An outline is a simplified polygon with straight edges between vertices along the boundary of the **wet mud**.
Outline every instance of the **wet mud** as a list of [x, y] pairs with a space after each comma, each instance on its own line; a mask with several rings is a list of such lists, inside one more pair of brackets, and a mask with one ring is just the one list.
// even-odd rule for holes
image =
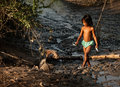
[[79, 65], [83, 64], [82, 63], [82, 60], [65, 60], [61, 59], [57, 60], [51, 60], [53, 59], [49, 60], [48, 59], [47, 64], [51, 67], [52, 67], [49, 71], [45, 71], [39, 70], [38, 66], [35, 66], [31, 67], [27, 65], [15, 66], [8, 66], [0, 67], [0, 85], [3, 87], [39, 87], [74, 87], [87, 87], [85, 86], [94, 87], [119, 87], [120, 85], [120, 60], [111, 59], [97, 60], [90, 60], [92, 66], [90, 68], [86, 66], [84, 69], [77, 69]]
[[[69, 59], [65, 60], [67, 56], [71, 56], [70, 58], [77, 56], [83, 55], [83, 52], [81, 44], [77, 45], [76, 47], [72, 45], [76, 40], [80, 32], [80, 29], [82, 25], [81, 20], [81, 19], [86, 13], [91, 15], [93, 19], [94, 24], [95, 26], [97, 22], [101, 11], [101, 7], [82, 7], [71, 4], [58, 0], [57, 1], [54, 5], [49, 8], [44, 9], [42, 14], [40, 14], [38, 19], [35, 19], [40, 21], [40, 23], [44, 25], [44, 29], [39, 30], [38, 33], [39, 38], [40, 42], [44, 43], [45, 49], [52, 49], [57, 51], [59, 55], [63, 57], [63, 59], [53, 60], [48, 60], [47, 63], [51, 68], [49, 71], [45, 71], [39, 70], [38, 64], [35, 64], [36, 60], [40, 59], [39, 58], [39, 54], [36, 51], [38, 51], [38, 45], [33, 42], [32, 45], [32, 49], [34, 51], [31, 55], [31, 50], [27, 50], [23, 49], [26, 47], [30, 48], [28, 43], [20, 48], [21, 44], [22, 43], [17, 44], [16, 47], [10, 46], [2, 43], [1, 46], [1, 51], [6, 53], [9, 54], [14, 55], [15, 58], [17, 57], [18, 59], [12, 59], [9, 61], [4, 60], [4, 58], [8, 59], [9, 58], [0, 54], [0, 86], [3, 87], [87, 87], [85, 86], [92, 87], [120, 87], [120, 60], [118, 59], [92, 59], [90, 60], [91, 64], [91, 68], [85, 67], [84, 69], [78, 70], [77, 67], [82, 64], [82, 59], [75, 59], [73, 60]], [[102, 17], [101, 26], [101, 33], [100, 40], [99, 53], [96, 53], [94, 47], [92, 48], [91, 55], [103, 54], [104, 53], [106, 54], [114, 51], [115, 54], [115, 52], [120, 50], [120, 37], [119, 30], [120, 28], [119, 23], [120, 25], [120, 20], [119, 22], [120, 16], [118, 11], [116, 14], [116, 10], [111, 10], [108, 4], [108, 7], [106, 8]], [[118, 54], [120, 54], [119, 51]]]

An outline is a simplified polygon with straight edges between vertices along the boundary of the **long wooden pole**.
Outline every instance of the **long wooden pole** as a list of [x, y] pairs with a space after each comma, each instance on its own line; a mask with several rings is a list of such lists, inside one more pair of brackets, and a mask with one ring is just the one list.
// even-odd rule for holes
[[[107, 1], [107, 0], [104, 0], [104, 4], [102, 8], [96, 27], [95, 28], [96, 31], [97, 31], [97, 38], [98, 38], [98, 43], [100, 43], [100, 32], [101, 30], [99, 26], [100, 25], [100, 23]], [[99, 27], [99, 28], [98, 27]]]

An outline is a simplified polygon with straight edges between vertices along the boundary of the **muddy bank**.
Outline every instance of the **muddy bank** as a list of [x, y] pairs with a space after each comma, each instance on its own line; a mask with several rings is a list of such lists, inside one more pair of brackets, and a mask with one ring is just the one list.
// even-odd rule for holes
[[[53, 68], [48, 72], [40, 71], [36, 65], [35, 67], [33, 62], [37, 59], [39, 59], [39, 54], [30, 50], [25, 50], [25, 47], [31, 48], [28, 43], [21, 47], [21, 43], [17, 43], [20, 45], [11, 45], [9, 46], [10, 43], [6, 43], [2, 42], [0, 48], [2, 52], [6, 53], [15, 57], [19, 58], [13, 62], [9, 61], [6, 63], [1, 60], [2, 59], [6, 57], [2, 55], [0, 55], [1, 66], [0, 67], [0, 86], [7, 87], [17, 87], [15, 86], [24, 87], [28, 86], [30, 87], [34, 87], [38, 86], [43, 87], [74, 87], [72, 86], [79, 87], [85, 87], [87, 86], [92, 87], [96, 87], [96, 86], [100, 87], [104, 86], [104, 87], [108, 86], [119, 87], [120, 85], [120, 60], [112, 59], [108, 59], [90, 60], [92, 65], [91, 69], [87, 67], [81, 70], [78, 70], [77, 67], [82, 64], [82, 60], [80, 59], [68, 60], [70, 59], [64, 60], [65, 57], [70, 56], [71, 56], [71, 58], [75, 55], [79, 56], [84, 54], [83, 53], [81, 45], [77, 47], [72, 46], [72, 43], [75, 42], [80, 32], [80, 28], [82, 24], [80, 20], [84, 14], [88, 13], [92, 15], [94, 23], [96, 24], [97, 20], [98, 19], [101, 7], [92, 8], [85, 8], [69, 4], [64, 3], [62, 2], [58, 2], [62, 4], [57, 4], [55, 5], [51, 8], [46, 8], [43, 12], [43, 14], [40, 14], [38, 20], [45, 26], [43, 30], [39, 30], [38, 32], [39, 40], [43, 42], [46, 49], [52, 49], [56, 50], [59, 54], [63, 56], [64, 58], [59, 60], [51, 60], [46, 62]], [[120, 19], [119, 13], [115, 14], [108, 9], [105, 10], [101, 24], [101, 37], [100, 54], [112, 52], [113, 52], [114, 49], [114, 53], [120, 49], [119, 44], [119, 24], [119, 17]], [[32, 49], [38, 51], [38, 46], [34, 41], [32, 44]], [[94, 47], [92, 51], [91, 50], [92, 55], [96, 55], [99, 54], [95, 52]], [[28, 62], [32, 62], [33, 63], [32, 67]], [[28, 61], [27, 63], [23, 61], [20, 60], [24, 60]], [[58, 8], [57, 6], [61, 7], [63, 8]], [[51, 27], [49, 28], [49, 29], [47, 27]], [[51, 28], [53, 29], [49, 30]], [[120, 54], [119, 51], [118, 54]], [[56, 6], [55, 8], [53, 7]]]
[[[65, 58], [56, 60], [52, 60], [52, 59], [47, 60], [47, 64], [51, 67], [52, 67], [49, 71], [45, 71], [39, 70], [38, 66], [34, 65], [34, 61], [38, 59], [36, 57], [31, 55], [30, 51], [26, 51], [24, 47], [24, 49], [19, 47], [17, 50], [17, 45], [13, 48], [14, 47], [8, 44], [6, 46], [4, 42], [4, 46], [2, 43], [1, 51], [3, 51], [10, 54], [15, 56], [20, 59], [15, 60], [15, 59], [6, 62], [1, 60], [2, 59], [3, 59], [7, 56], [0, 55], [0, 76], [0, 86], [5, 87], [29, 87], [37, 87], [35, 86], [44, 87], [74, 87], [72, 86], [79, 87], [87, 87], [85, 86], [94, 87], [104, 87], [108, 86], [115, 87], [119, 87], [120, 85], [120, 60], [118, 59], [91, 59], [90, 61], [92, 66], [91, 68], [85, 67], [84, 69], [78, 70], [77, 67], [82, 64], [82, 59], [75, 59], [71, 60], [70, 58]], [[27, 61], [28, 62], [18, 62], [22, 60], [23, 59]], [[31, 61], [33, 64], [33, 65], [29, 64]]]
[[43, 71], [39, 70], [37, 66], [30, 66], [25, 64], [19, 65], [8, 65], [0, 66], [0, 85], [3, 87], [37, 87], [35, 86], [44, 87], [82, 87], [87, 87], [85, 86], [94, 87], [104, 87], [108, 86], [115, 87], [119, 87], [120, 85], [120, 60], [112, 59], [108, 59], [90, 60], [92, 67], [91, 68], [85, 67], [84, 69], [78, 70], [77, 67], [82, 64], [82, 60], [66, 60], [62, 59], [64, 60], [51, 60], [47, 61], [47, 64], [53, 68], [49, 71]]
[[1, 60], [0, 62], [4, 67], [4, 65], [7, 66], [11, 66], [9, 65], [14, 66], [18, 66], [25, 65], [32, 66], [34, 65], [34, 61], [37, 59], [39, 59], [39, 52], [33, 51], [34, 50], [29, 50], [29, 48], [25, 47], [24, 41], [17, 40], [17, 37], [16, 40], [12, 41], [7, 40], [3, 39], [0, 39], [0, 56]]
[[[7, 54], [2, 54], [0, 53], [0, 86], [5, 87], [29, 87], [37, 87], [35, 86], [44, 87], [67, 87], [73, 87], [75, 83], [76, 84], [78, 84], [75, 86], [80, 86], [84, 87], [88, 85], [91, 85], [91, 87], [94, 85], [94, 86], [98, 86], [99, 84], [94, 83], [94, 81], [91, 82], [92, 78], [88, 80], [90, 81], [88, 83], [87, 78], [87, 77], [79, 73], [79, 75], [74, 75], [73, 72], [69, 71], [68, 73], [67, 68], [66, 69], [64, 68], [68, 66], [67, 65], [65, 66], [62, 64], [67, 64], [67, 61], [63, 62], [60, 62], [63, 60], [48, 60], [48, 64], [53, 67], [49, 72], [40, 71], [39, 69], [34, 66], [34, 61], [38, 60], [37, 59], [36, 56], [38, 55], [32, 56], [30, 50], [26, 50], [17, 45], [8, 43], [7, 42], [2, 40], [1, 44], [0, 45], [0, 52], [2, 52], [6, 53]], [[8, 54], [10, 55], [5, 55]], [[30, 64], [32, 63], [33, 65]], [[87, 79], [82, 79], [85, 78]], [[14, 45], [14, 49], [13, 47]]]

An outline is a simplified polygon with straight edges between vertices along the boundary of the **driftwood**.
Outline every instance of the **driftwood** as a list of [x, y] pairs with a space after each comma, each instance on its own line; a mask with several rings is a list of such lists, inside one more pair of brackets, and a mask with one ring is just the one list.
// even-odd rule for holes
[[90, 56], [90, 58], [95, 59], [106, 59], [104, 58], [113, 59], [120, 59], [120, 54], [110, 54], [106, 55], [98, 55]]
[[[50, 59], [51, 61], [51, 59], [60, 60], [69, 60], [67, 61], [72, 60], [83, 60], [83, 55], [79, 56], [60, 56], [56, 58], [55, 59], [53, 55], [53, 59], [51, 56], [51, 58], [47, 58], [41, 59], [43, 60], [39, 62], [39, 69], [45, 71], [49, 71], [51, 68], [47, 62], [46, 63], [46, 59]], [[20, 58], [16, 56], [14, 56], [10, 54], [3, 52], [0, 51], [0, 56], [3, 56], [2, 60], [3, 59], [5, 59], [7, 61], [8, 59], [8, 63], [10, 59], [11, 61], [12, 59], [13, 63], [20, 65], [18, 64], [23, 64], [27, 65], [32, 66], [35, 64], [22, 58]], [[95, 55], [89, 57], [92, 59], [120, 59], [120, 54], [104, 54], [100, 55]], [[55, 50], [56, 53], [54, 54], [58, 54], [57, 53]], [[53, 50], [52, 52], [54, 53]]]
[[[95, 55], [89, 57], [92, 59], [120, 59], [120, 54], [105, 54], [101, 55]], [[60, 57], [60, 59], [67, 60], [82, 60], [83, 58], [83, 56], [70, 56], [68, 57]]]
[[20, 58], [16, 56], [14, 56], [8, 53], [2, 52], [0, 50], [0, 55], [4, 57], [3, 59], [2, 57], [3, 60], [6, 59], [6, 61], [10, 59], [11, 60], [21, 63], [25, 63], [24, 64], [32, 66], [33, 64], [33, 63], [22, 58]]

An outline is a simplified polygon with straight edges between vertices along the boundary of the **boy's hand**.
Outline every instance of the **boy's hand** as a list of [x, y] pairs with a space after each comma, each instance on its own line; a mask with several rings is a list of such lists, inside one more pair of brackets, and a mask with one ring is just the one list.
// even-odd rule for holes
[[75, 42], [71, 45], [76, 46], [76, 42]]
[[98, 47], [98, 45], [96, 45], [95, 48], [97, 52], [99, 52]]
[[75, 42], [75, 46], [76, 45], [79, 43]]
[[98, 45], [96, 45], [95, 48], [98, 48]]

